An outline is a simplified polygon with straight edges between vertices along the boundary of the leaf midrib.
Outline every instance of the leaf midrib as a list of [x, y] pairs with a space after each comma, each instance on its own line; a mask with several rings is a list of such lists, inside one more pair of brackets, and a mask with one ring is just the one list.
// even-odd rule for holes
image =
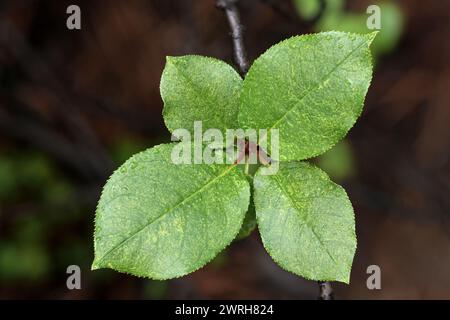
[[99, 266], [103, 262], [106, 257], [114, 251], [121, 248], [124, 244], [134, 237], [159, 220], [165, 217], [169, 214], [173, 212], [178, 208], [197, 195], [221, 178], [230, 172], [237, 164], [233, 164], [221, 173], [210, 180], [205, 184], [179, 202], [174, 206], [165, 211], [160, 215], [156, 218], [149, 222], [132, 234], [120, 242], [112, 248], [106, 252], [103, 257], [95, 264]]
[[[331, 254], [327, 247], [320, 238], [312, 226], [308, 223], [306, 218], [300, 214], [300, 219], [303, 221], [304, 225], [308, 227], [308, 228], [319, 242], [320, 244], [324, 249], [327, 254], [333, 262], [334, 264], [338, 265], [337, 261], [335, 259]], [[284, 187], [279, 178], [278, 178], [275, 174], [274, 179], [276, 183], [281, 190], [287, 197], [289, 201], [293, 205], [294, 209], [299, 213], [304, 212], [298, 207], [296, 202], [291, 193], [285, 188]]]
[[[203, 87], [200, 87], [187, 75], [176, 65], [174, 65], [174, 67], [177, 73], [188, 83], [190, 88], [192, 88], [195, 93], [196, 97], [203, 97], [206, 95], [208, 98], [208, 100], [213, 100], [215, 101], [215, 105], [220, 106], [215, 110], [223, 110], [228, 104], [220, 97], [215, 94], [208, 88], [204, 89]], [[203, 121], [207, 120], [209, 119], [203, 119]], [[242, 85], [242, 79], [241, 81], [241, 87]]]

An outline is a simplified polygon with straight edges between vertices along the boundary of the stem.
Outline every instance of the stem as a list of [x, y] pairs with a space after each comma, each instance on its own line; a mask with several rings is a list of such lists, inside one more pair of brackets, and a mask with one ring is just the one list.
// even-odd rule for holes
[[[249, 68], [249, 63], [243, 40], [243, 26], [240, 21], [239, 13], [236, 4], [239, 0], [216, 0], [216, 6], [224, 12], [227, 18], [230, 29], [233, 42], [234, 59], [242, 76], [245, 76]], [[320, 292], [319, 300], [334, 300], [333, 291], [330, 282], [322, 282], [318, 281]], [[320, 9], [317, 15], [307, 23], [311, 24], [315, 23], [322, 15], [325, 9], [325, 0], [320, 0]], [[280, 13], [280, 11], [273, 0], [262, 0], [271, 5], [276, 11]], [[246, 159], [245, 168], [245, 173], [248, 174], [249, 165]], [[242, 160], [241, 155], [236, 163], [238, 163]], [[270, 160], [270, 158], [266, 157]]]
[[318, 299], [321, 300], [334, 300], [334, 295], [332, 287], [330, 283], [331, 282], [323, 282], [319, 281], [318, 284], [319, 284], [319, 288], [320, 294]]
[[243, 32], [244, 28], [240, 21], [240, 16], [236, 4], [239, 0], [216, 0], [216, 5], [219, 9], [223, 10], [227, 18], [229, 26], [231, 30], [231, 35], [233, 43], [234, 59], [237, 65], [242, 76], [246, 74], [249, 68], [249, 63], [247, 55], [243, 41]]

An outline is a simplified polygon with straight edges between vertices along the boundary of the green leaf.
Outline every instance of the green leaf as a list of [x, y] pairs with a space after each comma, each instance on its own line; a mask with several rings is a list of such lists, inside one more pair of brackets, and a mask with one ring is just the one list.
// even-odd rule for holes
[[241, 227], [249, 202], [250, 193], [248, 181], [240, 169], [235, 165], [177, 165], [172, 163], [171, 154], [174, 144], [166, 144], [149, 149], [132, 157], [113, 174], [105, 186], [96, 211], [96, 223], [94, 240], [95, 258], [92, 268], [108, 267], [118, 271], [156, 279], [167, 279], [182, 276], [198, 269], [211, 260], [235, 238]]
[[259, 169], [254, 180], [256, 213], [258, 222], [258, 226], [264, 246], [271, 256], [280, 266], [289, 271], [309, 279], [327, 281], [339, 281], [348, 283], [354, 254], [356, 247], [355, 224], [352, 206], [343, 188], [332, 182], [324, 172], [308, 163], [300, 162], [281, 163], [279, 172], [275, 175], [262, 175]]
[[13, 160], [2, 156], [0, 159], [0, 198], [2, 202], [13, 197], [18, 186], [18, 183], [14, 169], [14, 164]]
[[256, 128], [269, 129], [269, 134], [261, 140], [267, 140], [269, 154], [271, 154], [270, 141], [273, 129], [279, 129], [279, 144], [280, 160], [301, 160], [322, 154], [345, 136], [361, 113], [365, 96], [372, 76], [372, 61], [369, 46], [376, 34], [361, 35], [338, 32], [328, 32], [316, 34], [293, 37], [273, 46], [257, 59], [250, 69], [244, 81], [241, 96], [241, 106], [239, 114], [239, 123], [242, 128]]
[[167, 57], [166, 65], [161, 78], [160, 90], [164, 105], [163, 115], [167, 128], [172, 132], [176, 129], [182, 128], [193, 132], [195, 121], [202, 121], [203, 130], [216, 127], [224, 132], [228, 128], [236, 128], [242, 80], [238, 73], [229, 65], [222, 61], [212, 58], [192, 55], [179, 57]]

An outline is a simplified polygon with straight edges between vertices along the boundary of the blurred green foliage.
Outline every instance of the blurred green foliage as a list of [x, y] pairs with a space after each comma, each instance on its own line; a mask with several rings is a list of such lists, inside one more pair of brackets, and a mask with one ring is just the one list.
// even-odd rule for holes
[[[381, 11], [381, 29], [371, 46], [372, 50], [375, 57], [389, 53], [397, 46], [404, 29], [404, 15], [399, 6], [393, 1], [383, 0], [385, 1], [374, 1], [374, 4], [379, 6]], [[332, 30], [359, 33], [368, 33], [372, 31], [367, 28], [367, 20], [369, 16], [366, 12], [358, 13], [344, 11], [345, 0], [326, 0], [326, 9], [320, 19], [314, 27], [316, 31], [328, 31]], [[316, 15], [320, 7], [318, 0], [294, 0], [294, 4], [297, 11], [300, 16], [305, 19], [310, 19]]]
[[51, 162], [43, 154], [25, 152], [27, 153], [12, 153], [7, 156], [3, 155], [0, 156], [0, 204], [11, 201], [16, 197], [32, 195], [33, 198], [43, 200], [41, 203], [47, 203], [51, 204], [65, 202], [72, 191], [71, 186], [57, 170]]
[[333, 181], [337, 182], [341, 182], [355, 175], [356, 171], [354, 156], [350, 143], [346, 140], [343, 140], [327, 152], [316, 159], [315, 163], [331, 177]]
[[111, 155], [115, 163], [119, 165], [123, 163], [127, 160], [133, 155], [144, 150], [149, 146], [139, 139], [135, 137], [128, 137], [124, 136], [117, 141], [111, 148]]
[[50, 263], [48, 254], [44, 246], [38, 243], [2, 242], [0, 245], [0, 278], [2, 282], [9, 282], [19, 280], [30, 280], [35, 281], [42, 280], [48, 273]]
[[[315, 17], [319, 13], [320, 7], [320, 0], [294, 0], [293, 2], [296, 9], [300, 17], [306, 20], [309, 20]], [[326, 5], [325, 10], [323, 14], [325, 16], [331, 15], [337, 12], [341, 12], [343, 9], [345, 0], [326, 0]]]
[[[42, 153], [22, 149], [18, 150], [13, 149], [0, 153], [0, 282], [3, 287], [8, 286], [15, 289], [16, 285], [31, 287], [41, 285], [47, 281], [54, 281], [55, 277], [64, 284], [67, 266], [74, 264], [78, 265], [84, 270], [89, 270], [92, 259], [91, 231], [88, 227], [93, 218], [94, 204], [89, 202], [90, 189], [84, 190], [87, 185], [77, 182], [76, 176], [72, 177], [60, 169], [52, 160]], [[118, 165], [137, 152], [145, 149], [147, 144], [138, 138], [125, 136], [111, 146], [110, 155]], [[164, 298], [168, 283], [155, 281], [145, 286], [144, 296], [153, 299]], [[91, 281], [94, 289], [107, 288], [116, 274], [106, 271], [93, 274]]]
[[50, 262], [49, 256], [43, 240], [46, 231], [45, 224], [40, 220], [35, 220], [25, 216], [19, 216], [15, 222], [15, 231], [9, 239], [0, 241], [0, 279], [4, 282], [8, 282], [20, 280], [28, 280], [37, 281], [43, 278], [48, 274]]
[[42, 154], [25, 151], [18, 151], [0, 155], [0, 223], [1, 227], [0, 234], [0, 282], [5, 283], [24, 281], [38, 282], [46, 279], [53, 268], [53, 253], [57, 256], [60, 249], [67, 250], [60, 246], [52, 253], [51, 244], [52, 230], [58, 230], [57, 226], [71, 223], [79, 214], [72, 205], [68, 205], [74, 195], [74, 188], [65, 176], [61, 174], [50, 160]]
[[13, 163], [10, 159], [1, 157], [0, 160], [0, 199], [6, 199], [13, 195], [14, 191], [17, 187], [17, 180], [13, 170]]

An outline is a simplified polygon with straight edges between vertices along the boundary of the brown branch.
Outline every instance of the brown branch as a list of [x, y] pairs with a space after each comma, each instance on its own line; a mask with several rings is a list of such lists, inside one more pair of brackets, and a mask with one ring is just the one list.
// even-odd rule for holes
[[229, 26], [231, 30], [231, 35], [233, 43], [234, 59], [239, 69], [240, 73], [244, 76], [247, 72], [249, 68], [249, 63], [247, 55], [243, 41], [243, 32], [244, 28], [240, 21], [240, 16], [236, 4], [239, 0], [216, 0], [216, 5], [219, 9], [223, 10], [227, 18]]

